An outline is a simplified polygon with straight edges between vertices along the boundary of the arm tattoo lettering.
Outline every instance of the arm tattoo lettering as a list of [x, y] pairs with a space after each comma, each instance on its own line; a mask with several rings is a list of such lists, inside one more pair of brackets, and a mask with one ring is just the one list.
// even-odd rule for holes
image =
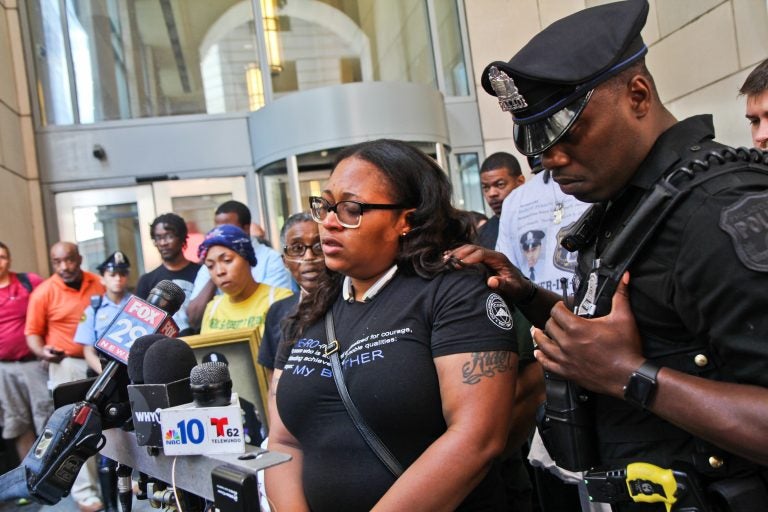
[[470, 360], [465, 363], [462, 367], [462, 374], [463, 382], [467, 384], [473, 385], [479, 382], [483, 377], [492, 378], [498, 373], [502, 373], [508, 371], [513, 368], [513, 357], [514, 353], [505, 351], [495, 351], [491, 352], [475, 352], [470, 355]]

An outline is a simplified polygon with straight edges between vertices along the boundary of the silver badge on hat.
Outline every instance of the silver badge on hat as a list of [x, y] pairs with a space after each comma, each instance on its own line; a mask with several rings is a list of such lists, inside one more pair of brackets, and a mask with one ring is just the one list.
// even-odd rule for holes
[[513, 80], [505, 72], [501, 71], [495, 66], [491, 66], [488, 74], [491, 85], [498, 99], [502, 111], [507, 112], [514, 112], [527, 107], [528, 105], [525, 99], [519, 92]]
[[115, 265], [121, 265], [125, 264], [125, 259], [123, 253], [119, 251], [116, 251], [114, 255], [114, 260]]

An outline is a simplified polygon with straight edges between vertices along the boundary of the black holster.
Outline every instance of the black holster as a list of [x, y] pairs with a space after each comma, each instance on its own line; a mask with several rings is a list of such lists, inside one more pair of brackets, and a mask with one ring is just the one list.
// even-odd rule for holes
[[545, 372], [546, 400], [537, 413], [537, 424], [544, 444], [550, 455], [559, 467], [572, 471], [584, 471], [596, 465], [598, 459], [597, 455], [592, 396], [588, 391], [550, 372]]

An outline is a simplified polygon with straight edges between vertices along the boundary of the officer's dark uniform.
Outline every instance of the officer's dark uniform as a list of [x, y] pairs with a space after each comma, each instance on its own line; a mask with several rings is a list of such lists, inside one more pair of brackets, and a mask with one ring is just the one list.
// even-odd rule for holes
[[[612, 469], [643, 460], [665, 468], [684, 468], [710, 492], [714, 483], [739, 495], [730, 484], [744, 484], [765, 500], [767, 468], [753, 464], [701, 440], [646, 411], [640, 403], [654, 391], [656, 367], [663, 366], [710, 379], [768, 387], [768, 223], [768, 158], [754, 150], [737, 152], [715, 142], [711, 116], [698, 116], [679, 122], [662, 134], [622, 192], [602, 206], [603, 212], [596, 216], [592, 239], [580, 249], [578, 276], [581, 282], [575, 303], [579, 315], [602, 316], [609, 313], [616, 282], [610, 282], [601, 295], [592, 294], [588, 285], [592, 273], [598, 278], [598, 291], [607, 278], [594, 271], [597, 262], [621, 243], [623, 228], [635, 218], [656, 184], [683, 165], [694, 173], [677, 173], [683, 182], [708, 175], [677, 203], [627, 266], [631, 274], [630, 301], [643, 341], [643, 355], [650, 360], [649, 374], [640, 377], [648, 394], [625, 401], [594, 394], [594, 430], [597, 442], [594, 464]], [[494, 62], [483, 72], [482, 83], [487, 92], [498, 97], [503, 110], [510, 111], [515, 122], [515, 145], [526, 155], [540, 154], [555, 144], [576, 120], [588, 102], [590, 90], [638, 61], [647, 51], [640, 36], [649, 9], [646, 1], [631, 0], [587, 9], [561, 20], [544, 30], [508, 62]], [[614, 504], [616, 510], [665, 511], [663, 504]], [[767, 510], [768, 502], [736, 505], [733, 510]], [[640, 237], [630, 237], [629, 245], [638, 244]], [[711, 496], [706, 499], [711, 507], [716, 503]]]

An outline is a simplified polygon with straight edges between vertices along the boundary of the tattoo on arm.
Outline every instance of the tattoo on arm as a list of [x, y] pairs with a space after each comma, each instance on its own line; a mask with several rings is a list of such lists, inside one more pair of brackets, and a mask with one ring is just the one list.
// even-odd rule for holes
[[498, 373], [506, 372], [515, 367], [513, 359], [514, 352], [502, 351], [494, 351], [490, 352], [473, 352], [470, 356], [470, 360], [464, 363], [462, 367], [462, 374], [463, 382], [472, 385], [477, 384], [483, 377], [492, 378]]

